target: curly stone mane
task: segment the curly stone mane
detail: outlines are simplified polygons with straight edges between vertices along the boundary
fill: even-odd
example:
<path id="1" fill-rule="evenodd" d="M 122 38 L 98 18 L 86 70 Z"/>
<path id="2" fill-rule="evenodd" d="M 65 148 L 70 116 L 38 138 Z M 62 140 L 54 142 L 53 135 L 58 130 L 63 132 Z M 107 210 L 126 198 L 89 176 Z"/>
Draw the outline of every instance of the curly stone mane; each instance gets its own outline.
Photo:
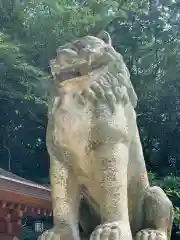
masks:
<path id="1" fill-rule="evenodd" d="M 126 103 L 130 100 L 131 104 L 136 108 L 137 97 L 130 80 L 130 75 L 121 55 L 111 46 L 111 38 L 107 32 L 102 32 L 101 35 L 102 39 L 100 39 L 100 34 L 98 37 L 88 36 L 82 38 L 71 43 L 68 43 L 58 48 L 57 57 L 50 62 L 52 74 L 54 77 L 55 83 L 60 92 L 72 92 L 76 98 L 81 98 L 83 103 L 87 99 L 94 104 L 100 99 L 108 103 L 113 111 L 114 104 L 123 101 Z M 103 41 L 103 37 L 106 38 L 107 42 Z"/>

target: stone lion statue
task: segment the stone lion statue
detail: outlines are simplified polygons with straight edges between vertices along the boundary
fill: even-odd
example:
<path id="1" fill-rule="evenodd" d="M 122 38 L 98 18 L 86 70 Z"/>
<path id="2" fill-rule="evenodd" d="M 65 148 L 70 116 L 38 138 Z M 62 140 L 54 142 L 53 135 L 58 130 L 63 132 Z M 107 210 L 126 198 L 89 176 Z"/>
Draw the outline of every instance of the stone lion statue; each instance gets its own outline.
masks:
<path id="1" fill-rule="evenodd" d="M 54 79 L 54 90 L 51 103 L 49 106 L 49 120 L 47 130 L 47 146 L 50 157 L 50 172 L 52 188 L 52 196 L 54 220 L 54 228 L 44 233 L 39 239 L 80 240 L 78 227 L 79 215 L 79 206 L 81 194 L 90 199 L 90 203 L 100 217 L 101 223 L 94 229 L 89 240 L 170 240 L 173 217 L 173 209 L 172 204 L 162 189 L 156 186 L 150 187 L 136 120 L 135 108 L 137 103 L 137 97 L 130 80 L 130 75 L 121 55 L 113 47 L 108 32 L 103 32 L 100 37 L 86 36 L 60 47 L 57 52 L 57 57 L 51 61 L 51 68 Z"/>

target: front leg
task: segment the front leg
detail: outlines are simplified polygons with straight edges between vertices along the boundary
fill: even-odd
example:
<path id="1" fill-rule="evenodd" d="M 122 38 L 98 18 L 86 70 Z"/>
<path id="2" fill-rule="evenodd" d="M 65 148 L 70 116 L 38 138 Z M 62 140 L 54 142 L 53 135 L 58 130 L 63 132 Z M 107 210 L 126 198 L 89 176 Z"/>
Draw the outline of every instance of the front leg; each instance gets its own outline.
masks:
<path id="1" fill-rule="evenodd" d="M 51 173 L 52 199 L 53 206 L 54 228 L 50 231 L 43 234 L 39 239 L 40 240 L 48 239 L 49 240 L 54 240 L 58 239 L 65 240 L 80 240 L 79 236 L 78 227 L 78 220 L 79 198 L 79 191 L 78 184 L 76 178 L 73 174 L 65 164 L 61 162 L 52 155 L 50 161 L 51 165 L 50 169 Z"/>
<path id="2" fill-rule="evenodd" d="M 101 222 L 102 224 L 95 229 L 91 236 L 91 240 L 111 240 L 109 239 L 118 240 L 132 240 L 132 236 L 130 228 L 129 218 L 128 213 L 127 185 L 127 176 L 128 154 L 128 142 L 121 142 L 117 144 L 105 144 L 97 149 L 96 150 L 94 155 L 96 160 L 99 177 L 100 191 L 101 198 L 99 199 L 101 218 Z"/>

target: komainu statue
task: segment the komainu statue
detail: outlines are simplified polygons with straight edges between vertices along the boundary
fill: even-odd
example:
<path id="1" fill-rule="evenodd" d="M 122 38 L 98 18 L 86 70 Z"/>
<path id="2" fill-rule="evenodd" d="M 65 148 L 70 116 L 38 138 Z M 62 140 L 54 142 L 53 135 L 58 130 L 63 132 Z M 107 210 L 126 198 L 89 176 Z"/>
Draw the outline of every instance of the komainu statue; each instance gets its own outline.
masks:
<path id="1" fill-rule="evenodd" d="M 52 196 L 54 220 L 54 228 L 44 233 L 39 239 L 80 240 L 78 227 L 79 217 L 79 204 L 82 195 L 90 199 L 90 203 L 100 217 L 101 222 L 91 233 L 90 240 L 170 240 L 173 217 L 173 209 L 172 204 L 162 189 L 155 186 L 150 188 L 136 120 L 135 108 L 137 103 L 137 97 L 130 80 L 130 75 L 121 55 L 112 47 L 110 35 L 106 32 L 102 32 L 98 37 L 86 36 L 60 47 L 57 52 L 57 57 L 51 61 L 51 68 L 54 81 L 54 89 L 51 104 L 49 104 L 49 120 L 47 130 L 47 146 L 50 157 L 50 172 L 52 188 Z"/>

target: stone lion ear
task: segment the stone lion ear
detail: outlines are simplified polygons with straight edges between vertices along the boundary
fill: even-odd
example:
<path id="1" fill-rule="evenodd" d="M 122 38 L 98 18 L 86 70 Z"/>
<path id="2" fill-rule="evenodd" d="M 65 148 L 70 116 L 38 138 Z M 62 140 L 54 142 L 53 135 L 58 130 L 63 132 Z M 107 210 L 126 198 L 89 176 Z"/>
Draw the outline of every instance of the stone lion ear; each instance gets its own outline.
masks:
<path id="1" fill-rule="evenodd" d="M 97 36 L 97 37 L 101 39 L 110 46 L 112 46 L 112 40 L 108 32 L 107 32 L 103 30 L 103 31 L 100 32 Z"/>

